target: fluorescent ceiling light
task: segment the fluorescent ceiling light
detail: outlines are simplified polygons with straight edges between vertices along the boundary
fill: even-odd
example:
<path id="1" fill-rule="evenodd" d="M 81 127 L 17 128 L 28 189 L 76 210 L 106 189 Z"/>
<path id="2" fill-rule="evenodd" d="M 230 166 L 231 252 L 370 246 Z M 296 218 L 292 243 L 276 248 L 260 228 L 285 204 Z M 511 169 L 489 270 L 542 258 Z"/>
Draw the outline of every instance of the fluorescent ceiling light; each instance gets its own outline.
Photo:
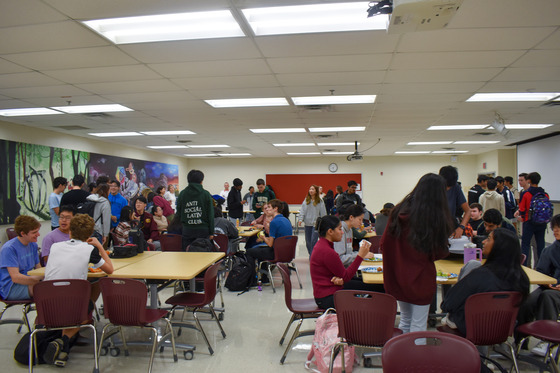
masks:
<path id="1" fill-rule="evenodd" d="M 292 97 L 294 104 L 299 106 L 304 105 L 317 105 L 340 104 L 363 104 L 374 103 L 377 95 L 348 95 L 338 96 L 330 95 L 328 96 L 297 97 Z"/>
<path id="2" fill-rule="evenodd" d="M 289 34 L 331 32 L 368 30 L 386 30 L 388 15 L 379 15 L 368 19 L 365 14 L 368 7 L 368 2 L 356 2 L 351 3 L 316 4 L 310 5 L 255 8 L 243 9 L 242 12 L 256 35 L 270 35 Z"/>
<path id="3" fill-rule="evenodd" d="M 305 128 L 268 128 L 266 129 L 250 129 L 251 132 L 256 133 L 302 133 L 306 132 Z"/>
<path id="4" fill-rule="evenodd" d="M 190 157 L 214 157 L 218 155 L 214 153 L 207 153 L 205 154 L 184 154 L 185 156 Z"/>
<path id="5" fill-rule="evenodd" d="M 408 145 L 441 145 L 450 144 L 453 142 L 451 141 L 428 141 L 424 142 L 410 142 L 406 144 Z"/>
<path id="6" fill-rule="evenodd" d="M 353 152 L 347 152 L 341 151 L 339 152 L 335 151 L 331 152 L 327 151 L 322 152 L 323 155 L 349 155 L 355 153 Z"/>
<path id="7" fill-rule="evenodd" d="M 107 104 L 105 105 L 85 105 L 75 106 L 71 105 L 59 107 L 50 107 L 53 109 L 61 111 L 67 113 L 71 114 L 80 113 L 90 113 L 113 112 L 132 111 L 134 110 L 122 105 L 116 104 Z"/>
<path id="8" fill-rule="evenodd" d="M 469 151 L 465 150 L 445 150 L 441 151 L 433 151 L 432 154 L 449 154 L 462 153 L 466 153 Z"/>
<path id="9" fill-rule="evenodd" d="M 229 10 L 170 14 L 105 19 L 85 21 L 83 23 L 90 28 L 116 44 L 140 43 L 161 41 L 220 38 L 245 36 L 239 25 Z"/>
<path id="10" fill-rule="evenodd" d="M 319 155 L 322 153 L 318 152 L 296 152 L 292 153 L 287 153 L 287 155 Z"/>
<path id="11" fill-rule="evenodd" d="M 441 125 L 431 126 L 427 129 L 430 130 L 475 130 L 484 129 L 490 126 L 487 124 L 472 124 L 470 125 Z"/>
<path id="12" fill-rule="evenodd" d="M 195 133 L 191 131 L 185 130 L 179 130 L 175 131 L 139 131 L 143 134 L 150 136 L 157 136 L 176 135 L 194 135 Z"/>
<path id="13" fill-rule="evenodd" d="M 231 147 L 229 145 L 221 144 L 215 144 L 213 145 L 189 145 L 190 148 L 227 148 Z"/>
<path id="14" fill-rule="evenodd" d="M 278 144 L 273 144 L 274 146 L 279 147 L 290 147 L 307 146 L 315 146 L 315 144 L 313 143 L 280 143 Z"/>
<path id="15" fill-rule="evenodd" d="M 426 154 L 430 153 L 430 151 L 396 151 L 395 154 Z"/>
<path id="16" fill-rule="evenodd" d="M 311 132 L 346 132 L 361 131 L 365 131 L 365 126 L 363 127 L 323 127 L 309 128 L 310 133 Z"/>
<path id="17" fill-rule="evenodd" d="M 279 106 L 289 106 L 289 104 L 285 98 L 281 97 L 277 98 L 254 98 L 232 99 L 203 100 L 214 108 L 223 108 L 246 107 L 256 107 Z"/>
<path id="18" fill-rule="evenodd" d="M 505 127 L 507 129 L 541 129 L 553 126 L 553 124 L 506 124 Z"/>
<path id="19" fill-rule="evenodd" d="M 155 149 L 183 149 L 188 147 L 185 145 L 166 145 L 164 146 L 147 146 L 148 148 Z"/>
<path id="20" fill-rule="evenodd" d="M 108 133 L 87 133 L 90 135 L 100 137 L 120 137 L 139 136 L 144 136 L 140 133 L 136 132 L 110 132 Z"/>
<path id="21" fill-rule="evenodd" d="M 61 112 L 46 108 L 19 108 L 15 109 L 4 109 L 0 110 L 0 116 L 24 116 L 43 115 L 64 114 Z"/>
<path id="22" fill-rule="evenodd" d="M 253 154 L 247 153 L 221 153 L 218 155 L 223 156 L 250 156 Z"/>
<path id="23" fill-rule="evenodd" d="M 452 143 L 454 144 L 467 145 L 488 144 L 495 144 L 501 142 L 499 141 L 456 141 Z"/>
<path id="24" fill-rule="evenodd" d="M 468 99 L 467 102 L 484 102 L 505 101 L 509 102 L 526 101 L 548 101 L 560 95 L 560 93 L 548 92 L 522 92 L 520 93 L 481 93 L 475 94 Z"/>
<path id="25" fill-rule="evenodd" d="M 340 142 L 336 143 L 337 142 L 333 143 L 317 143 L 318 146 L 353 146 L 356 144 L 353 142 Z M 359 141 L 357 145 L 360 145 Z"/>

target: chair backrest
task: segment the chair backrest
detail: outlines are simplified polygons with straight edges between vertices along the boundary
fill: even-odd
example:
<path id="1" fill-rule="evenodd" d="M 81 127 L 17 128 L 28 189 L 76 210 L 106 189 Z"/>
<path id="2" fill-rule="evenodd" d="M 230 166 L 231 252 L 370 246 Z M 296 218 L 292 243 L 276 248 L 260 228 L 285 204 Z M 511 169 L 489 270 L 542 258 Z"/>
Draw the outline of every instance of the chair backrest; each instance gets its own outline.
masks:
<path id="1" fill-rule="evenodd" d="M 294 260 L 296 254 L 296 250 L 297 246 L 298 236 L 282 236 L 284 237 L 275 238 L 273 243 L 274 255 L 275 255 L 274 262 L 288 263 Z"/>
<path id="2" fill-rule="evenodd" d="M 16 237 L 17 237 L 17 231 L 16 233 L 13 227 L 8 227 L 10 228 L 6 228 L 6 234 L 8 238 L 8 240 L 12 239 Z"/>
<path id="3" fill-rule="evenodd" d="M 204 276 L 204 301 L 203 303 L 207 304 L 211 303 L 214 299 L 216 295 L 217 289 L 217 276 L 221 263 L 221 261 L 215 263 L 206 270 Z"/>
<path id="4" fill-rule="evenodd" d="M 243 221 L 245 222 L 241 222 L 240 225 L 241 226 L 251 226 L 251 221 Z"/>
<path id="5" fill-rule="evenodd" d="M 80 325 L 89 319 L 88 307 L 90 300 L 91 286 L 88 281 L 79 279 L 62 279 L 60 280 L 43 281 L 34 285 L 33 290 L 37 313 L 36 324 L 51 328 Z"/>
<path id="6" fill-rule="evenodd" d="M 512 335 L 522 297 L 521 293 L 517 292 L 488 292 L 471 295 L 467 300 L 465 304 L 465 320 L 467 329 L 466 338 L 476 345 L 489 345 L 498 344 L 504 342 Z"/>
<path id="7" fill-rule="evenodd" d="M 382 346 L 394 335 L 394 326 L 397 309 L 397 303 L 395 298 L 388 294 L 367 291 L 341 290 L 334 293 L 334 301 L 337 314 L 339 330 L 339 336 L 351 344 L 367 346 Z"/>
<path id="8" fill-rule="evenodd" d="M 216 244 L 220 247 L 219 251 L 227 254 L 229 245 L 229 238 L 224 234 L 214 234 L 214 240 Z"/>
<path id="9" fill-rule="evenodd" d="M 182 248 L 182 235 L 174 234 L 165 234 L 160 236 L 159 240 L 161 245 L 161 251 L 171 251 L 178 252 L 183 251 Z"/>
<path id="10" fill-rule="evenodd" d="M 481 367 L 479 353 L 475 345 L 466 339 L 450 334 L 433 331 L 413 332 L 395 337 L 389 340 L 382 349 L 382 362 L 383 372 L 388 373 L 417 372 L 439 372 L 478 373 Z"/>
<path id="11" fill-rule="evenodd" d="M 147 290 L 146 286 L 143 282 L 132 279 L 105 277 L 99 281 L 103 298 L 105 317 L 109 319 L 111 323 L 118 325 L 133 326 L 139 326 L 143 324 L 142 316 L 146 307 L 147 297 Z"/>
<path id="12" fill-rule="evenodd" d="M 285 295 L 285 301 L 287 308 L 292 312 L 296 312 L 293 310 L 292 303 L 292 286 L 290 276 L 290 271 L 287 265 L 285 264 L 280 263 L 276 266 L 278 267 L 282 277 L 284 285 Z"/>
<path id="13" fill-rule="evenodd" d="M 378 235 L 370 237 L 368 239 L 371 244 L 370 248 L 370 252 L 375 253 L 381 253 L 380 247 L 382 235 Z"/>

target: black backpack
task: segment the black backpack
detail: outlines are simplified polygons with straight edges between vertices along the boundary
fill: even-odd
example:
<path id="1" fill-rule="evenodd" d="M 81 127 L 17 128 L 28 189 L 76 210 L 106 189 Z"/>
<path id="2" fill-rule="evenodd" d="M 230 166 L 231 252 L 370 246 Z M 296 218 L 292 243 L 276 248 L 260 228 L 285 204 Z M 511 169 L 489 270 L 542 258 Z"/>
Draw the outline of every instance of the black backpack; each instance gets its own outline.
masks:
<path id="1" fill-rule="evenodd" d="M 256 275 L 255 273 L 255 269 L 250 267 L 251 266 L 246 259 L 244 254 L 238 253 L 232 257 L 232 268 L 225 282 L 225 286 L 228 290 L 233 291 L 247 291 L 251 285 Z"/>
<path id="2" fill-rule="evenodd" d="M 187 251 L 190 252 L 212 252 L 216 251 L 216 249 L 213 243 L 210 239 L 206 238 L 198 238 L 192 242 L 189 246 Z"/>
<path id="3" fill-rule="evenodd" d="M 50 330 L 48 331 L 39 331 L 35 334 L 35 338 L 37 347 L 38 364 L 45 364 L 43 356 L 50 342 L 62 337 L 62 330 Z M 25 333 L 18 343 L 14 351 L 14 359 L 18 362 L 25 365 L 29 365 L 29 348 L 30 332 Z M 35 360 L 35 354 L 33 357 L 33 363 L 37 363 Z"/>
<path id="4" fill-rule="evenodd" d="M 88 200 L 85 202 L 79 203 L 76 208 L 76 213 L 79 214 L 86 214 L 93 218 L 94 216 L 94 210 L 97 202 Z M 101 213 L 100 216 L 94 221 L 96 222 L 102 217 Z"/>
<path id="5" fill-rule="evenodd" d="M 129 242 L 137 246 L 137 253 L 143 253 L 146 249 L 147 251 L 147 242 L 141 229 L 137 228 L 132 228 L 129 232 Z"/>

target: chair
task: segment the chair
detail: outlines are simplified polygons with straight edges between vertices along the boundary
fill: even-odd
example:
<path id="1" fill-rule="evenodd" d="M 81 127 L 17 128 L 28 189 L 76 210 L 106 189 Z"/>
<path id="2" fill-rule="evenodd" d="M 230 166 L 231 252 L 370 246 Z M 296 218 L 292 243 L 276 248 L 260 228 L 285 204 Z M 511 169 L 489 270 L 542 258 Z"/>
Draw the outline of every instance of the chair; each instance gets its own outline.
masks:
<path id="1" fill-rule="evenodd" d="M 37 313 L 36 323 L 36 327 L 31 333 L 29 343 L 29 372 L 33 372 L 33 355 L 37 353 L 37 349 L 35 337 L 36 333 L 41 330 L 60 330 L 70 328 L 89 328 L 93 331 L 94 366 L 93 373 L 99 373 L 97 345 L 97 337 L 95 327 L 92 323 L 86 322 L 92 318 L 88 308 L 90 301 L 91 286 L 88 281 L 79 279 L 69 279 L 67 280 L 59 280 L 43 281 L 34 285 L 33 290 Z"/>
<path id="2" fill-rule="evenodd" d="M 6 228 L 6 233 L 8 240 L 12 239 L 18 236 L 17 231 L 16 233 L 13 227 L 8 227 L 10 228 Z"/>
<path id="3" fill-rule="evenodd" d="M 193 316 L 196 323 L 196 328 L 202 335 L 208 347 L 211 356 L 214 352 L 203 329 L 197 314 L 196 312 L 207 305 L 213 318 L 215 319 L 224 339 L 226 335 L 216 314 L 212 305 L 212 303 L 216 295 L 217 289 L 217 275 L 221 262 L 217 262 L 207 269 L 204 276 L 204 293 L 185 292 L 179 293 L 166 300 L 167 304 L 172 305 L 172 312 L 178 307 L 183 307 L 184 309 L 182 318 L 180 322 L 173 322 L 172 325 L 182 327 L 193 327 L 192 325 L 184 322 L 185 312 L 188 308 L 192 308 Z"/>
<path id="4" fill-rule="evenodd" d="M 159 240 L 161 245 L 161 251 L 163 252 L 168 251 L 179 252 L 183 251 L 182 248 L 182 236 L 177 234 L 165 234 L 160 236 Z"/>
<path id="5" fill-rule="evenodd" d="M 517 357 L 521 360 L 527 361 L 538 366 L 540 371 L 549 368 L 554 372 L 560 372 L 557 362 L 558 358 L 558 352 L 560 349 L 560 322 L 552 320 L 539 320 L 527 323 L 517 327 L 516 330 L 519 334 L 528 335 L 519 342 L 517 349 Z M 532 336 L 548 343 L 547 350 L 542 363 L 536 359 L 528 359 L 519 356 L 520 350 L 526 339 Z M 555 356 L 552 354 L 554 347 L 557 347 Z"/>
<path id="6" fill-rule="evenodd" d="M 370 248 L 370 252 L 375 253 L 381 253 L 380 247 L 382 235 L 377 235 L 375 236 L 369 237 L 368 239 L 371 244 Z"/>
<path id="7" fill-rule="evenodd" d="M 337 314 L 340 341 L 332 349 L 329 367 L 329 373 L 332 373 L 333 362 L 338 352 L 341 351 L 342 361 L 342 367 L 345 367 L 344 356 L 344 345 L 350 345 L 378 349 L 382 347 L 390 339 L 395 336 L 402 334 L 402 331 L 394 326 L 397 309 L 397 302 L 395 298 L 388 294 L 367 291 L 339 290 L 334 295 L 334 301 Z"/>
<path id="8" fill-rule="evenodd" d="M 491 346 L 504 343 L 509 347 L 511 356 L 503 355 L 512 360 L 516 372 L 519 372 L 516 357 L 513 347 L 508 341 L 508 337 L 513 335 L 516 320 L 522 297 L 521 293 L 517 292 L 488 292 L 471 295 L 466 301 L 465 308 L 466 336 L 463 336 L 458 330 L 449 328 L 448 326 L 441 326 L 437 328 L 440 331 L 453 334 L 464 337 L 477 346 Z"/>
<path id="9" fill-rule="evenodd" d="M 251 221 L 243 221 L 245 222 L 241 222 L 240 225 L 241 226 L 251 226 Z"/>
<path id="10" fill-rule="evenodd" d="M 288 310 L 293 313 L 280 340 L 279 344 L 282 345 L 290 327 L 294 321 L 299 320 L 295 330 L 291 337 L 289 342 L 280 361 L 281 364 L 283 364 L 289 351 L 295 339 L 302 336 L 313 335 L 315 330 L 299 331 L 304 319 L 316 318 L 322 315 L 324 310 L 320 309 L 315 302 L 314 298 L 298 299 L 292 299 L 292 286 L 290 278 L 290 270 L 286 264 L 281 263 L 277 265 L 280 272 L 284 283 L 285 295 L 285 302 Z"/>
<path id="11" fill-rule="evenodd" d="M 4 303 L 4 307 L 0 313 L 0 325 L 9 324 L 19 324 L 17 331 L 19 334 L 24 323 L 30 333 L 31 329 L 28 318 L 27 316 L 29 312 L 33 311 L 32 304 L 33 306 L 33 299 L 21 300 L 5 300 L 0 295 L 0 302 Z M 4 314 L 6 310 L 14 306 L 19 306 L 20 304 L 22 307 L 22 311 L 23 315 L 22 319 L 2 319 Z"/>
<path id="12" fill-rule="evenodd" d="M 261 268 L 263 263 L 268 263 L 268 273 L 274 294 L 275 293 L 274 280 L 273 282 L 272 272 L 273 268 L 279 263 L 286 263 L 291 270 L 295 270 L 300 287 L 302 289 L 302 285 L 297 268 L 293 262 L 296 254 L 298 236 L 285 236 L 274 239 L 273 247 L 275 259 L 271 260 L 261 260 L 258 268 L 259 278 L 261 273 Z"/>
<path id="13" fill-rule="evenodd" d="M 126 355 L 128 355 L 128 349 L 122 328 L 124 326 L 129 327 L 150 328 L 152 332 L 152 348 L 148 370 L 148 373 L 152 371 L 153 362 L 155 353 L 158 343 L 158 334 L 157 329 L 152 324 L 161 319 L 166 322 L 166 333 L 169 327 L 169 334 L 161 335 L 160 344 L 170 336 L 174 362 L 178 360 L 175 346 L 175 342 L 171 324 L 167 316 L 168 310 L 146 308 L 147 296 L 147 292 L 146 285 L 142 282 L 137 280 L 111 277 L 104 277 L 99 280 L 102 293 L 104 306 L 104 313 L 109 322 L 103 329 L 99 346 L 100 353 L 109 327 L 116 327 L 121 336 Z"/>
<path id="14" fill-rule="evenodd" d="M 395 337 L 388 341 L 383 348 L 382 357 L 383 372 L 387 373 L 418 372 L 441 372 L 474 373 L 480 372 L 480 357 L 477 348 L 469 341 L 463 338 L 449 334 L 432 331 L 425 332 L 412 332 Z"/>

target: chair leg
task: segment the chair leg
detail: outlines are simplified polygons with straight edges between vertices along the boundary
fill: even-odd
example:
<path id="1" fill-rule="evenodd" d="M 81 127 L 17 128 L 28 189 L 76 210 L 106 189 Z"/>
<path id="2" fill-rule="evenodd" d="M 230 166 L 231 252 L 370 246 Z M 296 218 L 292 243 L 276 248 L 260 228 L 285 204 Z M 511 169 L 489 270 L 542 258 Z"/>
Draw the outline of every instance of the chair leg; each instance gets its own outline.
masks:
<path id="1" fill-rule="evenodd" d="M 334 361 L 340 349 L 340 343 L 336 343 L 333 347 L 332 346 L 330 359 L 329 366 L 329 371 L 327 372 L 332 373 L 333 371 Z"/>
<path id="2" fill-rule="evenodd" d="M 303 318 L 300 318 L 298 323 L 286 348 L 282 357 L 281 356 L 280 364 L 283 364 L 292 345 L 294 341 L 299 335 L 299 331 L 301 326 L 303 322 Z"/>
<path id="3" fill-rule="evenodd" d="M 95 326 L 91 324 L 87 324 L 83 326 L 91 329 L 93 333 L 93 340 L 94 360 L 94 366 L 93 373 L 99 373 L 99 357 L 98 353 L 97 336 Z"/>
<path id="4" fill-rule="evenodd" d="M 122 326 L 119 326 L 119 330 L 121 338 L 123 344 L 123 348 L 124 350 L 125 356 L 129 356 L 129 352 L 124 333 L 123 328 Z"/>
<path id="5" fill-rule="evenodd" d="M 31 329 L 27 314 L 31 311 L 31 305 L 25 305 L 23 308 L 23 320 L 29 332 L 31 332 Z M 19 330 L 18 328 L 18 332 L 19 334 Z M 21 327 L 22 326 L 18 327 L 21 328 Z"/>
<path id="6" fill-rule="evenodd" d="M 217 316 L 213 307 L 209 303 L 209 308 L 213 316 L 217 323 L 223 337 L 224 338 L 226 338 L 226 334 L 222 327 L 220 322 Z"/>
<path id="7" fill-rule="evenodd" d="M 33 367 L 34 363 L 40 363 L 38 362 L 37 351 L 36 340 L 35 336 L 38 331 L 38 329 L 36 329 L 31 332 L 29 342 L 29 353 L 28 357 L 29 361 L 29 373 L 33 373 Z M 35 354 L 35 360 L 33 359 Z"/>
<path id="8" fill-rule="evenodd" d="M 154 327 L 149 328 L 152 330 L 153 338 L 152 349 L 151 353 L 150 358 L 148 373 L 151 373 L 152 371 L 153 362 L 155 353 L 157 348 L 157 329 Z"/>
<path id="9" fill-rule="evenodd" d="M 98 356 L 101 355 L 101 350 L 103 346 L 103 343 L 105 339 L 105 335 L 107 330 L 113 324 L 109 323 L 103 327 L 101 337 L 99 341 L 98 350 Z"/>
<path id="10" fill-rule="evenodd" d="M 292 315 L 289 321 L 281 338 L 279 344 L 282 345 L 286 335 L 292 323 L 294 322 L 295 318 L 296 315 L 293 312 Z"/>
<path id="11" fill-rule="evenodd" d="M 517 361 L 515 352 L 513 346 L 508 342 L 506 342 L 506 344 L 509 348 L 512 359 L 513 365 L 514 368 L 516 373 L 519 373 L 519 370 Z"/>
<path id="12" fill-rule="evenodd" d="M 270 281 L 273 291 L 274 294 L 276 292 L 272 275 L 272 270 L 273 264 L 269 263 L 268 268 L 269 281 Z"/>
<path id="13" fill-rule="evenodd" d="M 200 331 L 208 347 L 208 348 L 210 355 L 213 355 L 214 352 L 204 331 L 196 313 L 197 309 L 195 308 L 193 311 L 193 316 L 197 325 L 198 330 Z"/>
<path id="14" fill-rule="evenodd" d="M 166 328 L 166 332 L 168 329 L 171 337 L 171 341 L 173 354 L 174 362 L 177 362 L 178 360 L 176 349 L 175 340 L 171 322 L 170 322 L 169 318 L 164 318 L 164 321 L 165 319 L 167 325 Z"/>

